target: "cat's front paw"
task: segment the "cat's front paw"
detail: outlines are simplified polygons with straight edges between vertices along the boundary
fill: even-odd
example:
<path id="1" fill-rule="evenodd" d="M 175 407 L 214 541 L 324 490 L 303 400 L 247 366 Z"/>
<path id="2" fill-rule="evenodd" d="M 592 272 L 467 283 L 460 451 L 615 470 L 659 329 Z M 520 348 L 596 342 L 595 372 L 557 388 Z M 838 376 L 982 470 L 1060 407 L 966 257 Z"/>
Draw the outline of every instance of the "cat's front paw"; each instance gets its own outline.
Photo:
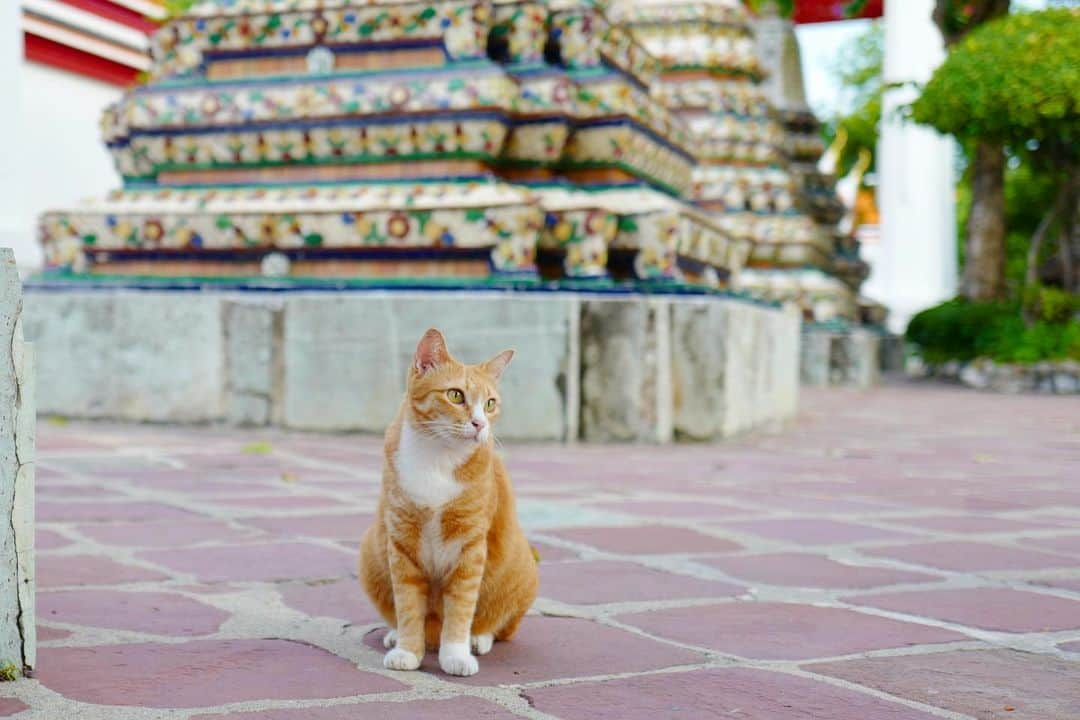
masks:
<path id="1" fill-rule="evenodd" d="M 413 653 L 403 649 L 395 647 L 384 655 L 384 667 L 388 669 L 397 670 L 414 670 L 418 668 L 420 664 L 420 659 Z"/>
<path id="2" fill-rule="evenodd" d="M 383 644 L 386 649 L 395 648 L 397 642 L 398 636 L 396 629 L 389 629 L 383 638 Z"/>
<path id="3" fill-rule="evenodd" d="M 439 651 L 439 660 L 442 670 L 449 675 L 460 676 L 470 676 L 476 674 L 479 669 L 478 661 L 470 653 L 469 643 L 443 643 Z"/>
<path id="4" fill-rule="evenodd" d="M 492 648 L 494 638 L 492 633 L 485 633 L 471 636 L 471 643 L 473 651 L 477 656 L 482 656 L 488 653 Z"/>

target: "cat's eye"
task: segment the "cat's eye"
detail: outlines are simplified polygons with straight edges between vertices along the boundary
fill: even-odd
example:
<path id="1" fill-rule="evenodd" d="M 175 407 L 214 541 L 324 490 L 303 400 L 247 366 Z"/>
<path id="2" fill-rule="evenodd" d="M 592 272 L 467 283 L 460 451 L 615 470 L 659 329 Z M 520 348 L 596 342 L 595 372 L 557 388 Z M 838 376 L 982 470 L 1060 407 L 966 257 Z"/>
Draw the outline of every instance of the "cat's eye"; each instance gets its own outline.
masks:
<path id="1" fill-rule="evenodd" d="M 447 392 L 447 396 L 451 403 L 456 404 L 460 404 L 464 403 L 465 397 L 463 391 L 456 389 L 449 389 Z"/>
<path id="2" fill-rule="evenodd" d="M 496 405 L 496 398 L 489 398 L 486 402 L 485 408 L 487 412 L 491 412 L 495 409 Z"/>

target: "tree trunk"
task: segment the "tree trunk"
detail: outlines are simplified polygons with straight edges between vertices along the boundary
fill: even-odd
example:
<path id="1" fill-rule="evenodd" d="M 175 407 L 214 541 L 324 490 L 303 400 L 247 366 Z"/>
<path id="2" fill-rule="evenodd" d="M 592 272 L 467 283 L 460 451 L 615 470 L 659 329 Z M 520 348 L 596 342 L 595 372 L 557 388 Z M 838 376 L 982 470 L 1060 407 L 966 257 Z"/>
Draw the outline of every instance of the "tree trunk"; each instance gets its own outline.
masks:
<path id="1" fill-rule="evenodd" d="M 966 228 L 967 238 L 963 283 L 965 296 L 972 300 L 990 300 L 1006 298 L 1005 269 L 1005 208 L 1004 185 L 1005 156 L 1003 147 L 1000 143 L 979 142 L 976 147 L 972 169 L 972 204 Z"/>
<path id="2" fill-rule="evenodd" d="M 1077 208 L 1077 195 L 1074 191 L 1069 193 L 1071 203 L 1068 207 L 1073 209 L 1066 213 L 1062 226 L 1059 251 L 1062 267 L 1062 286 L 1066 291 L 1076 293 L 1080 285 L 1075 267 L 1074 244 L 1078 233 L 1077 226 L 1077 220 L 1080 215 L 1080 208 Z M 1071 190 L 1074 183 L 1069 182 Z"/>
<path id="3" fill-rule="evenodd" d="M 1039 283 L 1039 260 L 1045 239 L 1054 221 L 1068 206 L 1068 200 L 1071 195 L 1071 179 L 1060 188 L 1053 204 L 1041 220 L 1031 239 L 1027 255 L 1025 279 L 1025 285 L 1032 286 Z"/>

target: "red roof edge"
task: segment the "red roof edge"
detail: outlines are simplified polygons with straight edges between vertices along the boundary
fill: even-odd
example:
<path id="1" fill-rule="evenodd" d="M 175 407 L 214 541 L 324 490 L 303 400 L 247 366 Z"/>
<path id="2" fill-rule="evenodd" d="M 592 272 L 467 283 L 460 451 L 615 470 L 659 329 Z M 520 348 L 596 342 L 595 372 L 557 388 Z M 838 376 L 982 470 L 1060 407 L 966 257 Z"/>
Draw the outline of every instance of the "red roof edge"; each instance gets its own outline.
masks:
<path id="1" fill-rule="evenodd" d="M 139 71 L 128 66 L 28 33 L 24 33 L 24 56 L 29 60 L 61 69 L 77 74 L 94 78 L 110 84 L 125 87 L 134 84 L 138 78 Z"/>
<path id="2" fill-rule="evenodd" d="M 794 22 L 798 24 L 807 24 L 837 21 L 851 19 L 846 16 L 845 11 L 851 0 L 797 0 L 793 18 Z M 884 0 L 870 0 L 857 18 L 877 18 L 883 16 L 884 6 Z"/>
<path id="3" fill-rule="evenodd" d="M 151 34 L 160 26 L 156 22 L 129 8 L 107 0 L 58 0 L 63 3 L 94 14 L 101 17 L 135 29 L 147 35 Z"/>

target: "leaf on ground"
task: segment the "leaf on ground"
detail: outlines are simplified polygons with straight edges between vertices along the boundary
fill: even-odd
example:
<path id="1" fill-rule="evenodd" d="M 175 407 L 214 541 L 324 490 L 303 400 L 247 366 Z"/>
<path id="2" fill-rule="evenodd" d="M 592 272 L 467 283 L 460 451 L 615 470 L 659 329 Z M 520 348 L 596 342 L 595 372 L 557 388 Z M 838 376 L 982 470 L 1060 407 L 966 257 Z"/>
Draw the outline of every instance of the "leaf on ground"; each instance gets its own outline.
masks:
<path id="1" fill-rule="evenodd" d="M 243 447 L 243 452 L 247 454 L 269 454 L 272 450 L 272 446 L 266 442 L 254 442 Z"/>

